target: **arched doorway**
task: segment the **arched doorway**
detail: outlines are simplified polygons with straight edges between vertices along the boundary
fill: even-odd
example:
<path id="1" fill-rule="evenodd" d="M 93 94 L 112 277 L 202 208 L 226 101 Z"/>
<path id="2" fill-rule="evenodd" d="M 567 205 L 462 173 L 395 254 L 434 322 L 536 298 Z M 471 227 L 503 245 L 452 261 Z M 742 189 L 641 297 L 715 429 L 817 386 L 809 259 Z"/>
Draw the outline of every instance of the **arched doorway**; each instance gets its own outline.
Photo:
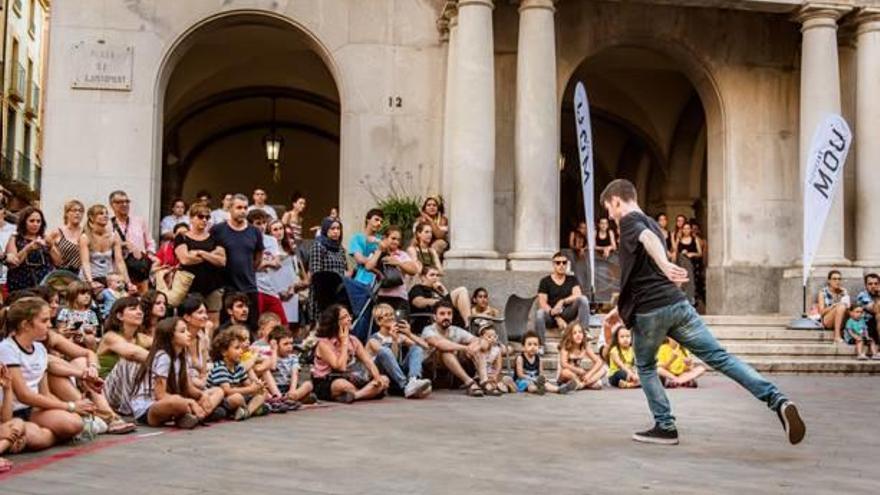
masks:
<path id="1" fill-rule="evenodd" d="M 241 13 L 224 16 L 200 26 L 184 38 L 170 56 L 164 84 L 161 155 L 161 211 L 165 215 L 173 198 L 180 197 L 190 202 L 200 190 L 208 190 L 216 200 L 225 192 L 240 192 L 248 195 L 258 187 L 266 190 L 271 204 L 282 210 L 290 206 L 290 195 L 297 191 L 305 194 L 309 202 L 305 225 L 316 225 L 339 202 L 340 124 L 340 98 L 336 82 L 319 49 L 309 35 L 285 20 L 267 15 Z M 267 161 L 263 139 L 272 129 L 285 140 L 281 153 L 280 181 L 275 182 L 273 171 Z"/>
<path id="2" fill-rule="evenodd" d="M 638 46 L 616 46 L 601 51 L 581 63 L 568 81 L 563 98 L 561 117 L 561 151 L 565 159 L 561 180 L 560 203 L 560 244 L 567 247 L 569 234 L 583 218 L 583 202 L 573 107 L 574 87 L 578 81 L 583 81 L 590 99 L 593 135 L 596 195 L 614 178 L 630 179 L 637 187 L 641 203 L 648 214 L 666 213 L 672 222 L 677 214 L 696 220 L 702 227 L 703 234 L 708 240 L 707 135 L 707 121 L 705 109 L 697 89 L 676 61 L 663 53 Z M 602 206 L 596 203 L 597 218 L 605 214 Z"/>

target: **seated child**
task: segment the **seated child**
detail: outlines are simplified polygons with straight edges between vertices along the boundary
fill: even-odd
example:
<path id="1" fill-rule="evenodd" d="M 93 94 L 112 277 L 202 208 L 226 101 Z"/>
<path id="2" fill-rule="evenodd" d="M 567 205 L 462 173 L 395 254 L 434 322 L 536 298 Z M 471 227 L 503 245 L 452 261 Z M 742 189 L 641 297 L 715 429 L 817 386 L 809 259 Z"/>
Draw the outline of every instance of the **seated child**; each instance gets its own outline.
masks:
<path id="1" fill-rule="evenodd" d="M 857 359 L 862 360 L 868 359 L 865 348 L 866 344 L 870 349 L 873 359 L 880 360 L 877 343 L 870 337 L 864 315 L 864 308 L 860 306 L 854 306 L 849 309 L 849 318 L 845 326 L 844 339 L 849 345 L 856 344 Z"/>
<path id="2" fill-rule="evenodd" d="M 601 380 L 605 375 L 605 363 L 593 350 L 581 325 L 577 322 L 572 322 L 565 330 L 559 345 L 558 368 L 557 382 L 561 384 L 572 382 L 577 390 L 588 389 L 597 390 L 602 388 Z M 581 364 L 584 359 L 589 360 L 591 364 L 589 369 L 585 369 Z"/>
<path id="3" fill-rule="evenodd" d="M 632 338 L 631 331 L 625 327 L 621 326 L 613 333 L 611 345 L 609 349 L 609 382 L 612 386 L 625 389 L 630 388 L 636 388 L 640 386 L 640 380 L 638 375 L 634 370 L 635 358 L 632 346 Z"/>
<path id="4" fill-rule="evenodd" d="M 131 407 L 134 416 L 139 423 L 156 427 L 162 426 L 172 420 L 178 428 L 191 429 L 207 419 L 222 401 L 224 396 L 223 392 L 217 387 L 201 391 L 189 380 L 186 363 L 186 353 L 191 337 L 186 324 L 182 319 L 175 317 L 164 319 L 158 323 L 149 354 L 144 363 L 140 365 L 134 381 L 138 386 L 131 400 Z"/>
<path id="5" fill-rule="evenodd" d="M 67 286 L 67 307 L 60 309 L 57 319 L 57 330 L 63 335 L 77 344 L 95 352 L 97 345 L 97 340 L 99 325 L 97 314 L 92 309 L 92 292 L 91 285 L 83 281 L 75 281 Z"/>
<path id="6" fill-rule="evenodd" d="M 497 332 L 494 326 L 489 323 L 481 325 L 479 332 L 481 356 L 484 359 L 487 378 L 485 383 L 481 385 L 488 395 L 497 395 L 505 393 L 515 393 L 517 390 L 516 385 L 511 377 L 503 374 L 503 356 L 505 353 L 505 348 L 498 340 Z"/>
<path id="7" fill-rule="evenodd" d="M 0 455 L 6 452 L 15 453 L 22 452 L 26 446 L 27 442 L 25 423 L 22 419 L 13 417 L 12 407 L 13 397 L 12 384 L 8 369 L 0 362 Z M 0 474 L 10 471 L 13 466 L 12 462 L 0 456 Z"/>
<path id="8" fill-rule="evenodd" d="M 106 320 L 114 303 L 119 299 L 127 296 L 136 294 L 136 287 L 133 286 L 134 291 L 131 291 L 123 277 L 115 273 L 107 274 L 106 281 L 106 287 L 98 293 L 97 300 L 101 314 L 101 319 Z"/>
<path id="9" fill-rule="evenodd" d="M 313 391 L 313 383 L 307 379 L 299 386 L 299 373 L 300 369 L 299 356 L 294 352 L 293 339 L 293 334 L 289 329 L 279 325 L 269 334 L 268 339 L 273 353 L 272 368 L 272 375 L 279 392 L 287 399 L 305 404 L 313 404 L 317 402 L 317 398 Z"/>
<path id="10" fill-rule="evenodd" d="M 523 339 L 523 352 L 517 356 L 515 366 L 515 381 L 518 392 L 527 392 L 540 395 L 544 395 L 548 391 L 552 393 L 566 394 L 574 389 L 574 384 L 571 382 L 558 386 L 548 383 L 543 374 L 543 368 L 538 351 L 540 347 L 540 339 L 535 331 L 527 331 Z"/>
<path id="11" fill-rule="evenodd" d="M 266 414 L 270 411 L 265 406 L 265 386 L 262 382 L 251 378 L 242 363 L 243 346 L 242 333 L 248 332 L 245 327 L 233 326 L 219 333 L 212 342 L 211 351 L 211 358 L 214 362 L 207 381 L 209 387 L 219 387 L 223 390 L 225 398 L 223 407 L 228 411 L 233 412 L 233 418 L 237 421 L 245 420 L 252 416 L 261 416 Z"/>
<path id="12" fill-rule="evenodd" d="M 681 347 L 679 343 L 670 337 L 667 337 L 667 341 L 659 347 L 657 355 L 658 372 L 664 385 L 668 388 L 685 387 L 697 388 L 697 383 L 696 379 L 708 370 L 703 366 L 698 364 L 694 365 L 693 359 L 687 350 Z"/>

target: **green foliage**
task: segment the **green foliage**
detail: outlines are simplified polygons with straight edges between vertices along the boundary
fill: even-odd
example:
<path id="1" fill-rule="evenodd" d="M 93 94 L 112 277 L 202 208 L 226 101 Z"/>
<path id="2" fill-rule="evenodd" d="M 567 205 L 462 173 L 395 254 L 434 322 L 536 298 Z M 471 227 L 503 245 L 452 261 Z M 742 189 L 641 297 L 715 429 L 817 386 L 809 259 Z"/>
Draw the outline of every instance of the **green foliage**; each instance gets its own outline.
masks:
<path id="1" fill-rule="evenodd" d="M 411 234 L 416 221 L 420 214 L 421 198 L 412 196 L 388 196 L 379 200 L 377 206 L 383 211 L 384 215 L 383 229 L 389 225 L 398 225 L 402 230 L 405 238 L 409 238 Z"/>
<path id="2" fill-rule="evenodd" d="M 372 177 L 367 173 L 359 182 L 368 192 L 376 203 L 376 207 L 382 210 L 384 215 L 383 229 L 390 225 L 396 225 L 401 228 L 405 244 L 411 239 L 413 228 L 419 216 L 422 203 L 422 196 L 418 193 L 413 174 L 409 171 L 400 173 L 394 166 L 387 170 L 382 168 L 378 177 Z M 418 166 L 418 170 L 421 183 L 422 167 Z"/>

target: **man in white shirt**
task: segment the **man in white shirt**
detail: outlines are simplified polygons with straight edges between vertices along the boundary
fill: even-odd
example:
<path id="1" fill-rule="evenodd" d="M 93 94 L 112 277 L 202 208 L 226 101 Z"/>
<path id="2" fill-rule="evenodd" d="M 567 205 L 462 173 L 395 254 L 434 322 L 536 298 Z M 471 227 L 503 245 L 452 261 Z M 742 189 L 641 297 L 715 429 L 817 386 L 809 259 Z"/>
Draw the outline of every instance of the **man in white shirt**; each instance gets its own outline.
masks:
<path id="1" fill-rule="evenodd" d="M 274 208 L 266 203 L 267 197 L 265 190 L 258 188 L 254 190 L 252 198 L 254 203 L 248 207 L 248 212 L 249 212 L 255 209 L 259 209 L 266 213 L 269 216 L 270 222 L 279 219 Z"/>
<path id="2" fill-rule="evenodd" d="M 483 391 L 481 387 L 464 368 L 462 364 L 471 364 L 475 369 L 481 382 L 486 381 L 487 377 L 485 362 L 481 354 L 480 341 L 477 337 L 462 328 L 452 325 L 453 308 L 450 302 L 440 301 L 434 307 L 434 314 L 435 322 L 423 329 L 421 336 L 430 346 L 431 355 L 439 352 L 440 358 L 440 364 L 462 382 L 468 395 L 476 397 L 483 396 Z"/>

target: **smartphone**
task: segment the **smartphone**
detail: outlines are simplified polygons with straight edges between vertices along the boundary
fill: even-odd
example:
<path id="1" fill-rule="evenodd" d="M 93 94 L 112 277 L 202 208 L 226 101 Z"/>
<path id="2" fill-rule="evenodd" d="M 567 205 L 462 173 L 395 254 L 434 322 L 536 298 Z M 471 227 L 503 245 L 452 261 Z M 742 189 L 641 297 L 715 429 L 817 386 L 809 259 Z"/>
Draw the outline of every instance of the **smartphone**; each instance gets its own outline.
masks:
<path id="1" fill-rule="evenodd" d="M 395 318 L 398 323 L 405 322 L 407 321 L 407 315 L 406 311 L 399 309 L 395 311 Z"/>

